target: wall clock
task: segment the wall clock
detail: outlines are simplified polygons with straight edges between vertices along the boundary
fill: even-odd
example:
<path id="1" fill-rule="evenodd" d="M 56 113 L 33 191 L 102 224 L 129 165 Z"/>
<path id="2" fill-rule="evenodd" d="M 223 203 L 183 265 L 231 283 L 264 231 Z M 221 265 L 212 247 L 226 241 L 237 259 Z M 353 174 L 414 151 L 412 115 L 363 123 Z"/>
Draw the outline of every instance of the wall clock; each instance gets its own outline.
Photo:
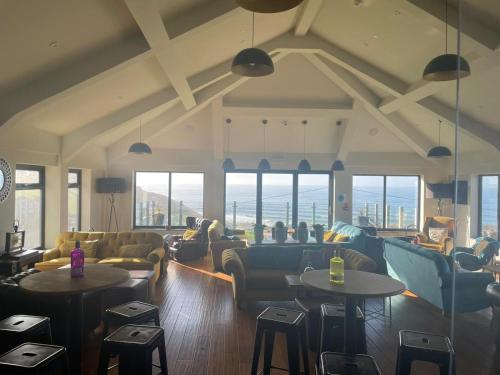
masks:
<path id="1" fill-rule="evenodd" d="M 12 184 L 12 174 L 9 163 L 4 159 L 0 157 L 0 203 L 4 202 L 7 198 L 10 192 Z"/>

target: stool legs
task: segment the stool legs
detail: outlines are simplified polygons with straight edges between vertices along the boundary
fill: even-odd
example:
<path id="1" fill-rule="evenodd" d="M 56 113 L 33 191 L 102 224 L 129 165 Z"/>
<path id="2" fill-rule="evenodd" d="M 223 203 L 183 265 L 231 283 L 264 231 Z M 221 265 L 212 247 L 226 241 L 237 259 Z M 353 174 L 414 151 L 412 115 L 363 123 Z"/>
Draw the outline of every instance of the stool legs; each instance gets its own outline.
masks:
<path id="1" fill-rule="evenodd" d="M 257 323 L 256 336 L 255 335 L 254 349 L 252 363 L 251 375 L 257 375 L 258 363 L 261 349 L 262 341 L 264 331 Z"/>
<path id="2" fill-rule="evenodd" d="M 164 375 L 168 375 L 167 359 L 166 355 L 166 351 L 165 340 L 163 339 L 160 344 L 158 348 L 159 359 L 160 361 L 161 374 Z"/>
<path id="3" fill-rule="evenodd" d="M 288 359 L 289 371 L 290 375 L 300 375 L 300 357 L 298 356 L 299 350 L 299 343 L 296 337 L 291 336 L 293 335 L 287 334 L 287 341 L 288 355 Z"/>
<path id="4" fill-rule="evenodd" d="M 308 356 L 307 335 L 307 330 L 305 324 L 300 331 L 300 342 L 303 360 L 304 370 L 304 375 L 309 375 L 309 360 Z"/>
<path id="5" fill-rule="evenodd" d="M 272 364 L 272 359 L 273 351 L 274 347 L 275 333 L 271 331 L 265 331 L 265 335 L 264 356 L 264 366 L 263 375 L 270 375 L 270 372 Z"/>

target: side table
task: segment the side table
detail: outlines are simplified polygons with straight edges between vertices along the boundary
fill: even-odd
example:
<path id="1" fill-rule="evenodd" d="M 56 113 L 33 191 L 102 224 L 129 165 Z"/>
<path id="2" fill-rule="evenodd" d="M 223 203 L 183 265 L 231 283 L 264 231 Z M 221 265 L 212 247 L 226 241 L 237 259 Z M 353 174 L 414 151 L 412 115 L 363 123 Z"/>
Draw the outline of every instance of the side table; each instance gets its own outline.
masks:
<path id="1" fill-rule="evenodd" d="M 11 276 L 21 272 L 26 267 L 30 268 L 34 266 L 34 264 L 41 261 L 43 257 L 41 252 L 38 250 L 27 250 L 19 252 L 12 254 L 7 254 L 5 253 L 0 256 L 0 275 Z"/>

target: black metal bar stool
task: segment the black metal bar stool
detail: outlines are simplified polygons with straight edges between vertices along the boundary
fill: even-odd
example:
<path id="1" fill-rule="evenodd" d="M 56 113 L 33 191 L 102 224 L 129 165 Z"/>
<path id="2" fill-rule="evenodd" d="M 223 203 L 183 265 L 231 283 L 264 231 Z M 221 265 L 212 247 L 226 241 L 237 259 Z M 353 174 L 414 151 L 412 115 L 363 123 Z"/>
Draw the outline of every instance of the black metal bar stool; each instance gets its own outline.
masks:
<path id="1" fill-rule="evenodd" d="M 453 348 L 448 337 L 412 331 L 403 330 L 399 332 L 399 346 L 396 367 L 396 375 L 409 375 L 411 372 L 412 361 L 417 361 L 432 362 L 439 366 L 441 375 L 445 375 L 449 374 L 450 366 L 452 369 L 452 373 L 455 374 L 455 357 Z"/>
<path id="2" fill-rule="evenodd" d="M 344 352 L 344 332 L 345 308 L 343 304 L 321 304 L 321 330 L 320 349 L 318 353 L 318 363 L 319 361 L 319 354 L 325 352 Z M 355 345 L 356 353 L 361 354 L 366 354 L 367 352 L 364 315 L 359 307 L 357 307 L 357 314 L 355 338 Z"/>
<path id="3" fill-rule="evenodd" d="M 25 342 L 38 342 L 47 344 L 51 344 L 52 340 L 50 323 L 50 319 L 46 317 L 26 315 L 14 315 L 0 321 L 0 353 L 3 353 Z"/>
<path id="4" fill-rule="evenodd" d="M 168 375 L 167 362 L 164 333 L 161 327 L 142 325 L 124 325 L 103 340 L 99 362 L 98 375 L 106 375 L 109 369 L 118 366 L 120 375 L 131 375 L 136 374 L 151 375 L 153 366 L 158 367 L 152 363 L 152 354 L 157 348 L 159 354 L 161 374 Z M 109 359 L 113 356 L 118 356 L 118 365 L 108 368 Z"/>
<path id="5" fill-rule="evenodd" d="M 108 335 L 109 326 L 114 324 L 118 325 L 133 324 L 144 324 L 150 322 L 154 322 L 156 326 L 160 326 L 159 311 L 157 306 L 138 301 L 133 301 L 110 308 L 105 311 L 104 320 L 103 338 Z"/>
<path id="6" fill-rule="evenodd" d="M 59 372 L 70 375 L 69 364 L 65 348 L 60 346 L 30 343 L 25 343 L 0 356 L 0 373 L 12 375 L 23 374 L 51 375 Z"/>
<path id="7" fill-rule="evenodd" d="M 254 346 L 251 375 L 256 375 L 259 361 L 262 339 L 265 338 L 264 349 L 264 364 L 263 375 L 269 375 L 271 368 L 287 370 L 272 366 L 272 361 L 275 333 L 280 332 L 285 333 L 287 343 L 288 361 L 289 367 L 288 372 L 292 375 L 300 375 L 300 356 L 299 345 L 301 349 L 305 375 L 309 374 L 308 354 L 306 333 L 305 318 L 304 312 L 274 307 L 268 307 L 257 317 L 256 334 Z"/>
<path id="8" fill-rule="evenodd" d="M 362 354 L 357 354 L 353 356 L 348 356 L 343 353 L 325 352 L 320 355 L 320 375 L 380 375 L 381 373 L 379 368 L 373 357 Z"/>

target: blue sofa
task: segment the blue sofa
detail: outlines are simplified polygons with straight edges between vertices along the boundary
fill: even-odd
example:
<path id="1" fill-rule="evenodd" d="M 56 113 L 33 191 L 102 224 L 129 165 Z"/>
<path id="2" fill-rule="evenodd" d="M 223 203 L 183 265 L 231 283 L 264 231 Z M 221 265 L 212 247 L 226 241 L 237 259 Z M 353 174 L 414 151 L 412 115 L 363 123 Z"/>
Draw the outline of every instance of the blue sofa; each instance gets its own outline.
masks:
<path id="1" fill-rule="evenodd" d="M 439 308 L 446 314 L 451 313 L 452 281 L 452 273 L 447 259 L 439 253 L 395 238 L 384 239 L 384 257 L 387 263 L 388 274 L 392 277 L 399 280 L 405 284 L 408 290 Z M 455 312 L 472 312 L 486 308 L 490 305 L 486 293 L 486 288 L 489 283 L 495 281 L 490 273 L 464 271 L 456 273 Z"/>

